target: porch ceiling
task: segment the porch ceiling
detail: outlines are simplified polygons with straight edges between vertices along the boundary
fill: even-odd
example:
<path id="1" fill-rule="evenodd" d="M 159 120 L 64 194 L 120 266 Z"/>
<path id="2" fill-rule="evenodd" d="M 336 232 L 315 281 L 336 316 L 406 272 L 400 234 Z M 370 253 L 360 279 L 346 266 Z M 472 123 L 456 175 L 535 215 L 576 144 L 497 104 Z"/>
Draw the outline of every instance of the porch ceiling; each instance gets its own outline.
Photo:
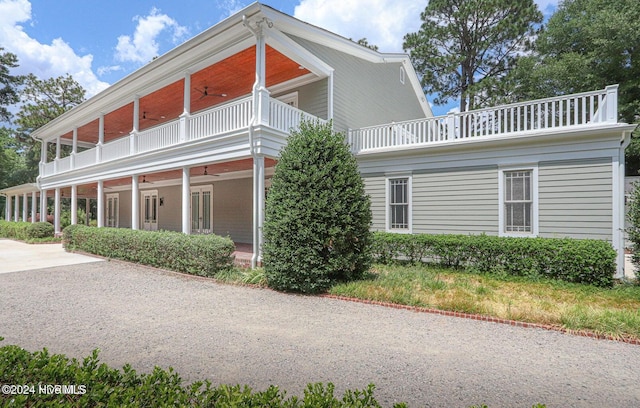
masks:
<path id="1" fill-rule="evenodd" d="M 233 100 L 251 93 L 255 78 L 255 46 L 251 46 L 217 63 L 191 74 L 190 106 L 193 113 Z M 182 79 L 140 98 L 139 119 L 139 130 L 144 130 L 175 119 L 183 112 L 184 80 Z M 266 51 L 266 86 L 270 87 L 308 74 L 311 72 L 268 45 Z M 118 109 L 105 114 L 104 126 L 105 128 L 104 141 L 108 142 L 128 134 L 133 128 L 133 102 L 129 102 Z M 78 128 L 78 141 L 98 143 L 99 119 L 96 119 Z M 63 139 L 72 139 L 72 132 L 63 135 Z M 207 95 L 204 95 L 205 87 Z"/>

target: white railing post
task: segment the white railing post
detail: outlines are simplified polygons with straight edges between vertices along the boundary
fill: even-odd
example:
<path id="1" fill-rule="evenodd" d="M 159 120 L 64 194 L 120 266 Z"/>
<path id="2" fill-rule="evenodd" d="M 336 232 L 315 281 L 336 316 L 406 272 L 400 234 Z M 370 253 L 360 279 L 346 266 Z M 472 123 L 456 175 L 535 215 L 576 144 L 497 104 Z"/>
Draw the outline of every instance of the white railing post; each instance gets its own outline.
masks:
<path id="1" fill-rule="evenodd" d="M 138 132 L 134 130 L 130 133 L 129 137 L 130 147 L 129 149 L 130 155 L 137 153 L 137 139 Z"/>
<path id="2" fill-rule="evenodd" d="M 451 141 L 455 139 L 455 114 L 453 113 L 448 113 L 447 116 L 447 140 L 451 140 Z"/>
<path id="3" fill-rule="evenodd" d="M 606 97 L 605 102 L 606 105 L 605 122 L 617 123 L 618 119 L 618 84 L 614 85 L 610 85 L 605 88 Z"/>

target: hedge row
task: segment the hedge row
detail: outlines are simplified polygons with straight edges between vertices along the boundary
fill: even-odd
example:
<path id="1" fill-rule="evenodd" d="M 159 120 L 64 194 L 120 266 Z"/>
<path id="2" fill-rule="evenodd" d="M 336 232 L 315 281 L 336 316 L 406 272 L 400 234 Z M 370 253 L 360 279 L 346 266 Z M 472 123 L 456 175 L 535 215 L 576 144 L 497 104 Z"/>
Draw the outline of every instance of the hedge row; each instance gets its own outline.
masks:
<path id="1" fill-rule="evenodd" d="M 517 238 L 480 235 L 456 235 L 400 234 L 375 232 L 373 242 L 373 251 L 379 263 L 391 263 L 399 260 L 412 263 L 425 262 L 434 263 L 449 267 L 465 267 L 484 273 L 500 273 L 518 276 L 543 277 L 578 283 L 583 283 L 606 287 L 613 285 L 613 277 L 616 270 L 616 252 L 609 242 L 597 240 L 582 240 L 566 238 Z"/>
<path id="2" fill-rule="evenodd" d="M 235 247 L 231 239 L 214 235 L 186 235 L 178 232 L 158 231 L 147 231 L 113 228 L 97 228 L 80 225 L 73 225 L 63 229 L 63 245 L 68 250 L 79 250 L 109 258 L 123 260 L 166 269 L 203 276 L 212 276 L 221 271 L 230 269 L 233 264 L 233 254 Z"/>
<path id="3" fill-rule="evenodd" d="M 157 366 L 151 374 L 138 374 L 128 364 L 120 371 L 99 362 L 97 349 L 81 362 L 62 355 L 50 355 L 47 350 L 31 353 L 17 346 L 5 346 L 0 349 L 0 384 L 20 385 L 20 389 L 3 388 L 0 398 L 0 406 L 61 407 L 92 407 L 96 406 L 117 407 L 170 407 L 290 407 L 381 407 L 373 396 L 373 383 L 365 390 L 345 391 L 342 401 L 334 397 L 334 384 L 309 384 L 302 399 L 295 397 L 286 397 L 286 392 L 273 385 L 263 392 L 254 392 L 248 387 L 222 385 L 212 388 L 210 381 L 196 382 L 189 386 L 183 386 L 181 377 L 170 368 L 167 372 Z M 63 394 L 61 388 L 57 394 L 53 385 L 76 386 L 65 390 L 70 393 Z M 51 392 L 40 392 L 40 386 L 51 386 Z M 406 404 L 395 404 L 397 408 L 406 407 Z"/>
<path id="4" fill-rule="evenodd" d="M 7 238 L 16 239 L 25 241 L 31 239 L 54 237 L 54 226 L 47 222 L 38 222 L 34 223 L 28 222 L 15 222 L 0 220 L 0 237 Z"/>

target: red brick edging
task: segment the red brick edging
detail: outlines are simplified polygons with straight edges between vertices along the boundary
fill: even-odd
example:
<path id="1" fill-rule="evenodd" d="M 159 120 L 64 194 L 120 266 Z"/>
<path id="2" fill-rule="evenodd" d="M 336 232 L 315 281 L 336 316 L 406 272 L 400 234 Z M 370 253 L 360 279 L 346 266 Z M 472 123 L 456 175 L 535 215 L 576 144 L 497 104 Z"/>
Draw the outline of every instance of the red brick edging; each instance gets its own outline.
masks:
<path id="1" fill-rule="evenodd" d="M 461 312 L 441 310 L 437 309 L 423 307 L 411 306 L 379 301 L 362 299 L 336 295 L 326 294 L 321 295 L 321 297 L 358 303 L 368 304 L 423 313 L 427 313 L 489 322 L 509 325 L 511 326 L 527 328 L 537 328 L 546 330 L 555 331 L 566 334 L 592 338 L 596 339 L 617 341 L 634 345 L 640 345 L 640 339 L 618 337 L 582 330 L 573 330 L 554 325 L 548 325 L 517 321 L 489 316 Z"/>

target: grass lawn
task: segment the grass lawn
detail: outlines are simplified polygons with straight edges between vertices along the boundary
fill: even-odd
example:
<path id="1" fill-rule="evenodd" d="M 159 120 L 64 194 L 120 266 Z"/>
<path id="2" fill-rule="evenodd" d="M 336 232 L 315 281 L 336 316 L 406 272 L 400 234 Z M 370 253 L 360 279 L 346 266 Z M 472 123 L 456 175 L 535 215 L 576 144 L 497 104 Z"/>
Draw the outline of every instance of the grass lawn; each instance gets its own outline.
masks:
<path id="1" fill-rule="evenodd" d="M 455 270 L 425 266 L 393 266 L 375 265 L 368 279 L 335 286 L 329 292 L 335 295 L 407 305 L 485 315 L 505 319 L 556 326 L 572 330 L 585 330 L 618 338 L 640 339 L 640 286 L 620 285 L 607 289 L 592 286 L 554 281 L 533 281 L 522 278 L 476 274 Z"/>
<path id="2" fill-rule="evenodd" d="M 554 326 L 577 331 L 584 330 L 621 339 L 640 339 L 640 285 L 620 284 L 608 289 L 588 285 L 549 280 L 533 281 L 527 278 L 481 274 L 431 266 L 385 265 L 375 265 L 366 279 L 337 285 L 330 289 L 329 294 L 369 300 L 490 316 L 499 318 Z M 236 268 L 216 275 L 217 280 L 232 283 L 255 284 L 261 286 L 267 286 L 263 268 L 253 270 Z"/>

